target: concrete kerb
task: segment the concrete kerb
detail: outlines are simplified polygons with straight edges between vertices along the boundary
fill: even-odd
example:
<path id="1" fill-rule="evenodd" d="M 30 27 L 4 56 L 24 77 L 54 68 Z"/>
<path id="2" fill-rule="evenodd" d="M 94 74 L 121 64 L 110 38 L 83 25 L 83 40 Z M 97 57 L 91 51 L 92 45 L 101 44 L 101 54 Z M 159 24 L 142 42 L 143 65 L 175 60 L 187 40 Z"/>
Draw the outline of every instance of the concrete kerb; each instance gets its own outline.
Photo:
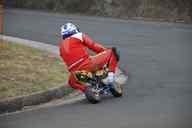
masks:
<path id="1" fill-rule="evenodd" d="M 15 37 L 8 36 L 2 35 L 0 35 L 0 39 L 4 40 L 5 41 L 13 42 L 13 43 L 15 42 L 21 44 L 22 44 L 36 48 L 38 48 L 44 50 L 45 50 L 54 54 L 59 55 L 58 51 L 58 47 L 53 45 L 42 43 L 44 42 L 30 41 L 32 40 L 23 39 Z"/>
<path id="2" fill-rule="evenodd" d="M 10 98 L 3 100 L 0 101 L 0 114 L 11 112 L 18 111 L 16 110 L 21 110 L 26 106 L 38 105 L 44 103 L 51 101 L 52 99 L 61 98 L 65 96 L 66 96 L 65 89 L 66 89 L 65 86 L 59 86 L 61 87 L 54 88 L 48 89 L 50 90 L 34 93 L 30 95 L 20 96 Z"/>
<path id="3" fill-rule="evenodd" d="M 61 87 L 52 88 L 46 91 L 44 91 L 40 92 L 25 96 L 21 96 L 17 97 L 9 98 L 5 100 L 0 100 L 0 114 L 4 113 L 13 112 L 19 110 L 21 110 L 26 106 L 38 105 L 39 104 L 48 102 L 53 99 L 58 98 L 60 98 L 66 96 L 65 91 L 65 86 L 59 86 Z M 56 55 L 59 55 L 58 51 L 58 47 L 53 45 L 47 44 L 40 42 L 23 39 L 15 37 L 6 36 L 4 35 L 0 35 L 0 39 L 1 39 L 5 41 L 14 42 L 37 48 L 44 50 L 45 50 Z M 120 69 L 117 69 L 116 75 L 118 76 L 116 80 L 119 84 L 125 84 L 127 78 Z M 82 97 L 82 94 L 79 92 L 73 92 L 76 93 L 75 98 L 80 100 L 84 99 Z M 74 96 L 71 96 L 67 103 L 70 103 L 70 100 L 73 101 Z M 78 95 L 82 98 L 77 98 L 78 96 Z M 63 84 L 66 85 L 67 83 Z"/>

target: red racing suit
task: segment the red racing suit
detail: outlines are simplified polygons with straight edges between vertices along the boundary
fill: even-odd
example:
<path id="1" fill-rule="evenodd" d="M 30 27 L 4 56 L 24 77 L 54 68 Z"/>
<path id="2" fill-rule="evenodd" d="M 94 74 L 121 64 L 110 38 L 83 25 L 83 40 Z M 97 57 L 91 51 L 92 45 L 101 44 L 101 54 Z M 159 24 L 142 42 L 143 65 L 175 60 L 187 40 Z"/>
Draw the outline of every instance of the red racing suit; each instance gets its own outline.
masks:
<path id="1" fill-rule="evenodd" d="M 83 33 L 77 33 L 60 41 L 59 46 L 60 55 L 63 60 L 67 66 L 68 70 L 71 72 L 68 83 L 73 88 L 78 89 L 84 92 L 86 88 L 87 87 L 78 82 L 73 74 L 73 72 L 80 70 L 84 70 L 91 71 L 98 70 L 98 69 L 103 67 L 106 63 L 109 63 L 109 71 L 114 73 L 117 65 L 117 61 L 112 49 L 109 49 L 105 48 L 97 43 L 93 42 L 93 40 L 87 35 Z M 90 56 L 86 48 L 88 48 L 97 53 L 95 56 Z"/>

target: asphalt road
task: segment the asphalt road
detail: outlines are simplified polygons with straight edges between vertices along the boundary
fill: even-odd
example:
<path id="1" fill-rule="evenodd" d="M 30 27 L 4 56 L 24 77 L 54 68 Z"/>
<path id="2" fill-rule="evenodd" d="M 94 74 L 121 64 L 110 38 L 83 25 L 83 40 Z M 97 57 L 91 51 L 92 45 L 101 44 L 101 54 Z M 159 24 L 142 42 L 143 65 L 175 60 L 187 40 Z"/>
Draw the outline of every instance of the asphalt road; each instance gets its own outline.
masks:
<path id="1" fill-rule="evenodd" d="M 80 16 L 68 15 L 52 14 L 34 11 L 14 10 L 5 10 L 4 21 L 4 33 L 7 35 L 40 41 L 56 45 L 59 39 L 56 35 L 59 31 L 59 26 L 64 23 L 71 21 L 80 26 L 81 30 L 89 34 L 95 40 L 102 42 L 106 47 L 117 46 L 121 49 L 121 59 L 120 64 L 122 69 L 126 72 L 128 72 L 129 80 L 125 86 L 124 93 L 125 95 L 121 98 L 109 98 L 105 99 L 99 104 L 93 105 L 84 100 L 79 102 L 67 105 L 62 105 L 55 107 L 50 107 L 7 116 L 0 117 L 0 128 L 72 128 L 130 128 L 191 128 L 192 126 L 192 71 L 192 61 L 191 57 L 192 53 L 192 25 L 152 22 L 134 21 L 130 20 L 128 21 L 108 18 Z"/>

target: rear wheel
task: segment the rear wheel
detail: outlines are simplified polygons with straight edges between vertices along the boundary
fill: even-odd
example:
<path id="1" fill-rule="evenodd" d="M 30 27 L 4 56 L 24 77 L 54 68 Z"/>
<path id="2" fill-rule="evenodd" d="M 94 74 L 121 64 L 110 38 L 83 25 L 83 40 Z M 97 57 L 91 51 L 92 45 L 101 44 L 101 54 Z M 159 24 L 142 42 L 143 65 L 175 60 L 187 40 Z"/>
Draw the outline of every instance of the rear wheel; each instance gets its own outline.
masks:
<path id="1" fill-rule="evenodd" d="M 85 95 L 87 99 L 90 103 L 96 104 L 96 103 L 100 102 L 101 98 L 99 91 L 93 88 L 89 87 L 88 86 L 85 92 Z"/>
<path id="2" fill-rule="evenodd" d="M 111 92 L 114 97 L 121 97 L 123 94 L 123 88 L 121 84 L 115 83 L 114 83 L 110 89 Z"/>

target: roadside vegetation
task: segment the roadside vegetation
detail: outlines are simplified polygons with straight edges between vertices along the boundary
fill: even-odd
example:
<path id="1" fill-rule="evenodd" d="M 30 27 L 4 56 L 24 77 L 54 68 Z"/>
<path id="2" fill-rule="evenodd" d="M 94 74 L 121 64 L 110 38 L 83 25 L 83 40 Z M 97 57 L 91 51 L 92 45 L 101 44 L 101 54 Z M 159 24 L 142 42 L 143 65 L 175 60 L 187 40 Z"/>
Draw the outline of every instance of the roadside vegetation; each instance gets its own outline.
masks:
<path id="1" fill-rule="evenodd" d="M 28 95 L 35 92 L 44 91 L 50 88 L 51 88 L 64 85 L 64 83 L 67 78 L 68 73 L 65 67 L 65 66 L 59 58 L 54 55 L 44 51 L 38 49 L 25 46 L 20 44 L 0 41 L 0 100 L 6 98 L 16 96 Z M 66 87 L 66 92 L 68 93 L 73 92 L 71 88 Z"/>
<path id="2" fill-rule="evenodd" d="M 191 23 L 192 19 L 192 1 L 190 0 L 40 0 L 42 1 L 36 0 L 16 0 L 12 1 L 5 1 L 6 5 L 6 6 L 20 8 L 35 9 L 48 10 L 56 12 L 67 13 L 75 13 L 87 15 L 94 15 L 105 16 L 125 18 L 141 18 L 154 19 L 152 20 L 159 19 L 174 22 L 180 21 L 188 23 Z"/>

